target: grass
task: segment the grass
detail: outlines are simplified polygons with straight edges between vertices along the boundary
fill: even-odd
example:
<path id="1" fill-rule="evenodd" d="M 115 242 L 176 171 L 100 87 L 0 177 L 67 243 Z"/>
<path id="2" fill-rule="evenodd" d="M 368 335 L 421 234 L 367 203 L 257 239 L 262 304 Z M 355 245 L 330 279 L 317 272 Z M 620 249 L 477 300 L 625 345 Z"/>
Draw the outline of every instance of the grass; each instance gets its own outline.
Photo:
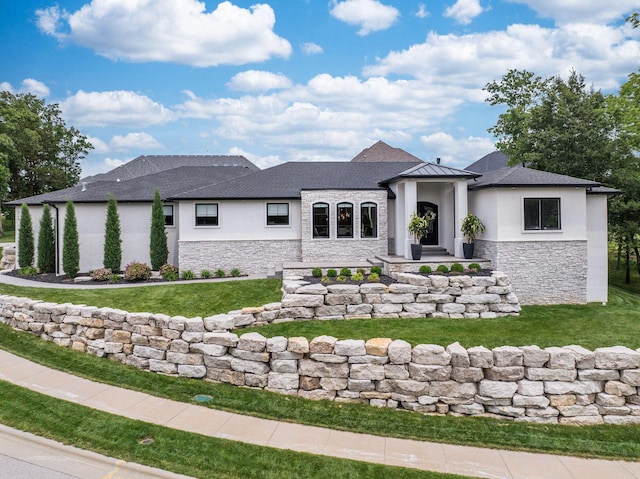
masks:
<path id="1" fill-rule="evenodd" d="M 380 409 L 365 405 L 336 403 L 328 401 L 314 401 L 262 391 L 205 381 L 151 374 L 118 363 L 60 347 L 23 332 L 15 331 L 5 325 L 0 325 L 0 348 L 4 349 L 47 366 L 101 382 L 144 392 L 157 396 L 189 403 L 195 395 L 206 394 L 213 398 L 207 407 L 278 420 L 384 436 L 485 447 L 590 457 L 636 460 L 640 457 L 640 426 L 592 426 L 577 428 L 573 426 L 524 424 L 485 418 L 442 416 L 428 416 L 389 409 Z M 24 423 L 30 423 L 29 413 L 24 411 Z"/>
<path id="2" fill-rule="evenodd" d="M 4 382 L 0 381 L 0 423 L 65 443 L 131 462 L 139 463 L 199 478 L 290 478 L 294 477 L 315 478 L 343 478 L 366 477 L 370 478 L 445 479 L 463 478 L 458 476 L 420 471 L 282 450 L 208 437 L 124 418 L 44 395 Z M 146 445 L 140 444 L 140 439 L 152 438 L 154 443 Z"/>

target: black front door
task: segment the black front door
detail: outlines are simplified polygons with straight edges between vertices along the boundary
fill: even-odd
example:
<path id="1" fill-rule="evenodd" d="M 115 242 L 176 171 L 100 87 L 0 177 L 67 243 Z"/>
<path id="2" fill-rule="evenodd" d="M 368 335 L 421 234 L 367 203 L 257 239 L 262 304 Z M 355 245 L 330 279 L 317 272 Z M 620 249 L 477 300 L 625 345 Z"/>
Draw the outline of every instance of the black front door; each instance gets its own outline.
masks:
<path id="1" fill-rule="evenodd" d="M 431 222 L 429 228 L 427 235 L 420 239 L 421 244 L 426 245 L 439 245 L 438 228 L 439 217 L 438 214 L 438 206 L 432 203 L 428 202 L 417 202 L 417 213 L 421 216 L 429 212 L 434 212 L 436 216 L 435 217 L 434 221 Z"/>

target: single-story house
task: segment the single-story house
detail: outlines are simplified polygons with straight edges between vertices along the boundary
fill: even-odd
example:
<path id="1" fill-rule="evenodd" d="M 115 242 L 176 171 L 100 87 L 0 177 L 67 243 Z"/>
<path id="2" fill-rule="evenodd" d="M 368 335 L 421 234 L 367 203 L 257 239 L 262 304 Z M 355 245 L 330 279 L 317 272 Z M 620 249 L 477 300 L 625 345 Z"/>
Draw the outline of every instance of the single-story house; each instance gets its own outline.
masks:
<path id="1" fill-rule="evenodd" d="M 493 267 L 509 274 L 522 303 L 580 303 L 607 300 L 607 196 L 614 191 L 594 182 L 520 167 L 507 168 L 505 155 L 493 152 L 463 170 L 424 161 L 402 150 L 378 141 L 349 161 L 323 162 L 290 162 L 261 170 L 242 156 L 142 156 L 107 173 L 84 179 L 79 186 L 11 202 L 30 206 L 36 236 L 43 203 L 53 205 L 60 231 L 64 222 L 64 203 L 71 198 L 76 208 L 80 241 L 81 270 L 85 271 L 101 267 L 107 195 L 112 194 L 118 201 L 123 243 L 123 266 L 133 260 L 149 262 L 149 236 L 151 204 L 156 187 L 163 198 L 170 253 L 169 260 L 181 269 L 194 271 L 238 268 L 245 273 L 278 272 L 286 262 L 302 262 L 361 261 L 384 262 L 385 258 L 400 257 L 412 264 L 407 224 L 412 213 L 433 211 L 437 214 L 428 235 L 421 240 L 425 248 L 437 247 L 456 258 L 463 258 L 460 224 L 469 211 L 482 219 L 487 229 L 476 240 L 476 256 L 491 261 Z"/>

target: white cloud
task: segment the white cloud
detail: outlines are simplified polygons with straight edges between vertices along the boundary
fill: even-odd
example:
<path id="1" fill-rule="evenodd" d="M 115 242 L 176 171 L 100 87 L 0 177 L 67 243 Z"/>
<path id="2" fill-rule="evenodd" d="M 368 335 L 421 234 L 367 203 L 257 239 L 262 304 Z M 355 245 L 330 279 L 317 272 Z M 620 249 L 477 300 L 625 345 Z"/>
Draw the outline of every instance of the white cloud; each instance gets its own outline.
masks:
<path id="1" fill-rule="evenodd" d="M 7 91 L 13 94 L 25 94 L 29 93 L 34 95 L 40 98 L 44 98 L 48 97 L 50 93 L 50 89 L 42 82 L 32 79 L 28 78 L 23 80 L 20 88 L 16 90 L 10 83 L 6 82 L 0 83 L 0 91 Z"/>
<path id="2" fill-rule="evenodd" d="M 512 3 L 526 4 L 540 16 L 553 19 L 559 23 L 586 22 L 609 22 L 623 19 L 627 16 L 640 8 L 640 0 L 623 0 L 608 2 L 605 5 L 602 0 L 505 0 Z"/>
<path id="3" fill-rule="evenodd" d="M 81 90 L 60 103 L 61 110 L 66 118 L 78 127 L 95 126 L 127 126 L 139 128 L 151 125 L 166 124 L 174 119 L 174 114 L 169 109 L 145 96 L 129 91 L 85 92 Z"/>
<path id="4" fill-rule="evenodd" d="M 265 169 L 283 163 L 283 162 L 278 155 L 260 156 L 256 154 L 248 152 L 239 147 L 233 147 L 229 149 L 228 155 L 240 155 L 246 158 L 261 169 Z"/>
<path id="5" fill-rule="evenodd" d="M 312 42 L 302 43 L 302 50 L 305 55 L 310 55 L 319 54 L 323 53 L 323 48 L 319 45 L 316 44 Z"/>
<path id="6" fill-rule="evenodd" d="M 455 4 L 447 8 L 444 13 L 444 16 L 452 18 L 458 23 L 464 25 L 468 25 L 474 18 L 482 13 L 483 9 L 480 4 L 479 0 L 457 0 Z"/>
<path id="7" fill-rule="evenodd" d="M 377 0 L 348 0 L 340 1 L 332 0 L 330 14 L 335 18 L 351 25 L 355 25 L 361 27 L 357 35 L 364 36 L 375 31 L 384 30 L 390 28 L 398 19 L 400 12 L 394 7 L 382 4 Z"/>
<path id="8" fill-rule="evenodd" d="M 436 158 L 441 158 L 442 164 L 458 168 L 464 168 L 485 155 L 492 152 L 496 149 L 492 139 L 488 137 L 475 137 L 471 136 L 464 138 L 455 138 L 450 134 L 442 132 L 438 132 L 430 135 L 424 135 L 420 137 L 420 142 L 425 146 L 428 151 L 428 158 L 423 158 L 427 161 L 436 162 Z"/>
<path id="9" fill-rule="evenodd" d="M 270 72 L 264 71 L 248 70 L 234 75 L 227 85 L 231 90 L 246 91 L 265 91 L 279 89 L 290 88 L 292 84 L 290 80 L 283 74 L 275 74 Z"/>
<path id="10" fill-rule="evenodd" d="M 91 150 L 91 153 L 96 154 L 104 154 L 109 152 L 110 150 L 109 146 L 103 141 L 100 139 L 96 137 L 87 137 L 88 141 L 94 146 L 93 150 Z"/>
<path id="11" fill-rule="evenodd" d="M 226 64 L 237 65 L 268 60 L 274 56 L 288 58 L 291 52 L 290 42 L 274 33 L 275 17 L 273 9 L 268 4 L 257 4 L 247 9 L 241 8 L 228 1 L 220 2 L 212 12 L 205 12 L 206 4 L 195 0 L 155 0 L 151 1 L 111 0 L 93 0 L 73 13 L 63 12 L 58 6 L 36 11 L 38 26 L 44 33 L 93 49 L 99 54 L 108 58 L 139 62 L 172 62 L 204 67 Z M 63 33 L 62 26 L 68 26 L 69 32 Z"/>
<path id="12" fill-rule="evenodd" d="M 125 162 L 125 161 L 113 158 L 105 158 L 103 161 L 104 165 L 105 165 L 110 168 L 108 169 L 113 169 L 126 163 Z"/>
<path id="13" fill-rule="evenodd" d="M 415 13 L 416 17 L 421 18 L 425 18 L 430 16 L 430 12 L 428 11 L 427 10 L 425 4 L 421 3 L 419 3 L 417 12 Z"/>
<path id="14" fill-rule="evenodd" d="M 149 134 L 144 132 L 137 133 L 130 133 L 124 136 L 118 135 L 114 136 L 110 141 L 110 145 L 113 150 L 119 151 L 142 150 L 146 151 L 153 150 L 164 149 L 164 145 Z"/>

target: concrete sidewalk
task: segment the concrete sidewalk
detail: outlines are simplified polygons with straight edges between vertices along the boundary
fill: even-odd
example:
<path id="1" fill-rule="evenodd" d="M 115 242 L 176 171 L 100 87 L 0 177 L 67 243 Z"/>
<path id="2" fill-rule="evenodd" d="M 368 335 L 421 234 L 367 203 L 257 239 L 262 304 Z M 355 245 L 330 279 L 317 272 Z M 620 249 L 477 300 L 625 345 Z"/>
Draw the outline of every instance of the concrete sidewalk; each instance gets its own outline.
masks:
<path id="1" fill-rule="evenodd" d="M 337 431 L 324 428 L 279 422 L 220 411 L 196 405 L 177 402 L 91 381 L 45 367 L 0 350 L 0 379 L 55 397 L 114 414 L 199 434 L 271 447 L 390 465 L 476 477 L 503 479 L 640 479 L 640 462 L 612 461 L 488 449 L 416 441 Z"/>

